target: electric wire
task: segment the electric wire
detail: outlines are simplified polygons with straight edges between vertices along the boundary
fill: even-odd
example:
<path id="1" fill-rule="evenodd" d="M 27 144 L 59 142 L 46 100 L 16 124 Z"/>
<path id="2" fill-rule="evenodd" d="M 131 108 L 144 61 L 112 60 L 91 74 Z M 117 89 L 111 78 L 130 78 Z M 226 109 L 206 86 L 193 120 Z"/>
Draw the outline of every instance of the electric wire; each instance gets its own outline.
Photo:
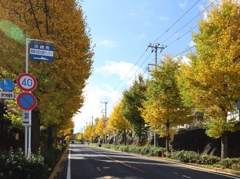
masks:
<path id="1" fill-rule="evenodd" d="M 166 33 L 175 25 L 190 11 L 193 7 L 197 5 L 197 4 L 200 0 L 196 1 L 182 16 L 168 28 L 161 36 L 157 38 L 158 39 L 153 42 L 155 42 Z M 124 80 L 136 65 L 140 60 L 142 57 L 146 52 L 148 48 L 145 50 L 145 51 L 133 66 L 130 70 L 124 77 L 117 85 L 118 86 L 114 87 L 113 92 L 116 88 L 117 90 L 117 88 Z"/>
<path id="2" fill-rule="evenodd" d="M 131 80 L 132 82 L 132 78 L 136 76 L 136 74 L 139 70 L 140 68 L 141 70 L 140 66 L 141 68 L 148 59 L 152 53 L 152 50 L 151 52 L 148 56 L 141 64 L 139 67 L 135 72 L 129 79 L 119 90 L 121 92 L 122 92 L 124 88 L 128 85 Z M 111 106 L 106 109 L 108 109 L 114 106 L 112 104 Z M 143 75 L 145 73 L 144 71 Z"/>
<path id="3" fill-rule="evenodd" d="M 128 72 L 123 78 L 117 85 L 113 90 L 113 92 L 116 88 L 117 90 L 117 88 L 124 80 L 133 69 L 136 65 L 141 59 L 146 52 L 147 50 L 147 48 L 137 61 Z"/>
<path id="4" fill-rule="evenodd" d="M 182 35 L 167 45 L 166 46 L 168 47 L 183 37 L 189 33 L 193 31 L 192 30 L 196 28 L 197 27 L 199 26 L 197 25 L 194 27 L 193 28 Z"/>
<path id="5" fill-rule="evenodd" d="M 199 16 L 211 6 L 213 6 L 211 5 L 217 1 L 218 0 L 215 0 L 215 1 L 211 3 L 206 7 L 197 15 L 188 22 L 178 30 L 170 36 L 160 43 L 162 44 L 166 41 L 172 37 L 184 28 Z"/>
<path id="6" fill-rule="evenodd" d="M 200 0 L 196 1 L 182 16 L 175 22 L 162 34 L 152 43 L 158 42 L 157 41 L 165 34 L 175 25 L 190 11 L 196 4 L 197 6 L 197 4 Z"/>
<path id="7" fill-rule="evenodd" d="M 42 38 L 41 32 L 39 27 L 38 23 L 35 12 L 34 11 L 33 6 L 31 0 L 29 0 L 29 1 L 31 8 L 34 18 L 34 19 L 36 23 L 37 28 L 40 36 Z"/>
<path id="8" fill-rule="evenodd" d="M 218 0 L 214 0 L 216 1 L 210 2 L 212 3 L 205 8 L 197 15 L 188 22 L 178 30 L 172 35 L 163 41 L 162 43 L 166 41 L 172 37 L 177 33 L 183 29 L 188 25 L 195 19 L 199 16 L 214 3 Z M 193 7 L 197 5 L 197 3 L 201 0 L 197 0 L 192 6 L 172 25 L 161 35 L 153 42 L 155 42 L 157 41 L 164 35 L 175 25 L 190 11 Z M 171 45 L 183 37 L 190 32 L 192 32 L 190 31 L 198 26 L 197 24 L 196 26 L 187 32 L 185 33 L 169 44 L 168 43 L 167 47 Z M 131 69 L 124 78 L 127 77 L 127 76 L 135 66 L 140 60 L 145 53 L 147 48 L 143 54 L 133 66 Z M 117 91 L 121 91 L 129 82 L 137 72 L 139 70 L 137 70 L 129 80 L 122 87 Z M 181 52 L 177 55 L 175 57 L 180 55 L 192 48 L 196 46 L 193 46 Z M 124 79 L 122 79 L 118 85 L 114 88 L 114 90 L 122 83 Z M 144 64 L 146 60 L 139 66 L 139 68 Z M 106 109 L 108 109 L 114 106 L 112 104 L 111 106 Z M 119 99 L 114 105 L 120 101 Z M 147 71 L 148 70 L 145 70 L 143 74 Z M 159 52 L 159 53 L 160 54 L 162 51 Z"/>

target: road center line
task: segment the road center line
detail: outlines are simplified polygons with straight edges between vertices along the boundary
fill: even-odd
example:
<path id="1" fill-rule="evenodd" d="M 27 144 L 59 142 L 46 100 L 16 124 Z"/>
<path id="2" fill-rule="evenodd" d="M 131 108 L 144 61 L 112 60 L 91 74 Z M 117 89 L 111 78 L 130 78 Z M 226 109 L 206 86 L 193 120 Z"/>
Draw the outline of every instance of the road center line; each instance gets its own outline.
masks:
<path id="1" fill-rule="evenodd" d="M 158 179 L 160 179 L 159 177 L 152 174 L 144 170 L 138 168 L 131 165 L 118 160 L 116 160 L 108 156 L 101 153 L 95 151 L 88 148 L 84 148 L 87 150 L 92 151 L 92 152 L 103 156 L 111 160 L 117 162 L 115 163 L 119 163 L 125 166 L 134 170 L 145 174 L 151 177 Z"/>
<path id="2" fill-rule="evenodd" d="M 187 178 L 191 178 L 191 177 L 184 175 L 182 175 L 182 177 Z"/>

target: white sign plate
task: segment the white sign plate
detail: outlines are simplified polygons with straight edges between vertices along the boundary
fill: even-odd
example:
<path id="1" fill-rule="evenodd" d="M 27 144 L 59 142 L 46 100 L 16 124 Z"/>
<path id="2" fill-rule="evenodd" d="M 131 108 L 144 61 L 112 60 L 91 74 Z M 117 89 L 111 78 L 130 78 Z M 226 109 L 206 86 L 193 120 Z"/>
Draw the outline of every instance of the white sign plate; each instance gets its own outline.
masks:
<path id="1" fill-rule="evenodd" d="M 31 124 L 31 118 L 30 114 L 31 116 L 31 111 L 22 110 L 22 125 L 25 126 L 30 126 Z"/>
<path id="2" fill-rule="evenodd" d="M 0 99 L 14 99 L 15 98 L 15 94 L 12 92 L 0 92 Z"/>

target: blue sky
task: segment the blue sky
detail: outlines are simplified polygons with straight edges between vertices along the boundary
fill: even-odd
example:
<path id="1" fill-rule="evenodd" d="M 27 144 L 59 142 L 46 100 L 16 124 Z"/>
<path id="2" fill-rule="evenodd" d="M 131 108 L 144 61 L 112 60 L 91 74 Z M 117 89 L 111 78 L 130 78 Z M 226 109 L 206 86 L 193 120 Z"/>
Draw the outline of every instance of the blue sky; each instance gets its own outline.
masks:
<path id="1" fill-rule="evenodd" d="M 149 64 L 154 63 L 154 55 L 151 48 L 147 48 L 149 44 L 160 43 L 160 46 L 167 46 L 160 55 L 158 53 L 158 60 L 160 60 L 164 54 L 169 54 L 174 56 L 185 56 L 187 53 L 181 53 L 193 45 L 191 31 L 197 31 L 197 24 L 199 20 L 205 16 L 206 11 L 199 15 L 209 4 L 208 0 L 154 0 L 85 0 L 81 4 L 90 32 L 92 41 L 92 45 L 96 44 L 94 50 L 95 54 L 92 74 L 88 80 L 88 84 L 84 90 L 85 101 L 84 106 L 80 109 L 81 113 L 76 114 L 73 119 L 75 124 L 75 133 L 82 131 L 87 124 L 91 123 L 92 118 L 100 117 L 103 114 L 105 106 L 102 102 L 107 102 L 107 117 L 112 113 L 112 108 L 121 98 L 122 92 L 130 86 L 132 81 L 139 73 L 143 74 L 147 78 L 150 74 L 146 70 Z"/>

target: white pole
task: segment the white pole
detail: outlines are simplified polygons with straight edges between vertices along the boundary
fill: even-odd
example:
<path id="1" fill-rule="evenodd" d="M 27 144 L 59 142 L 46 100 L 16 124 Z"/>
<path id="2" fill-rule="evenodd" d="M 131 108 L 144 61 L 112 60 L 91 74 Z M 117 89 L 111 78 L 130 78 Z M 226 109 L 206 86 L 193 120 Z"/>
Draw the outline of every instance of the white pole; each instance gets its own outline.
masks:
<path id="1" fill-rule="evenodd" d="M 28 126 L 25 126 L 25 155 L 29 154 L 28 153 L 28 135 L 29 131 Z M 28 72 L 28 38 L 26 38 L 26 68 L 25 66 L 26 70 L 25 70 L 27 74 Z"/>
<path id="2" fill-rule="evenodd" d="M 25 126 L 25 151 L 24 149 L 25 153 L 24 151 L 25 155 L 26 156 L 28 152 L 27 153 L 28 148 L 27 143 L 28 145 L 28 128 L 29 127 Z"/>
<path id="3" fill-rule="evenodd" d="M 29 140 L 28 143 L 29 141 L 28 148 L 29 146 L 28 151 L 28 158 L 30 158 L 31 150 L 31 124 L 29 127 L 29 134 L 28 132 L 29 136 Z"/>
<path id="4" fill-rule="evenodd" d="M 30 39 L 28 38 L 26 38 L 26 73 L 28 73 L 28 44 Z"/>

